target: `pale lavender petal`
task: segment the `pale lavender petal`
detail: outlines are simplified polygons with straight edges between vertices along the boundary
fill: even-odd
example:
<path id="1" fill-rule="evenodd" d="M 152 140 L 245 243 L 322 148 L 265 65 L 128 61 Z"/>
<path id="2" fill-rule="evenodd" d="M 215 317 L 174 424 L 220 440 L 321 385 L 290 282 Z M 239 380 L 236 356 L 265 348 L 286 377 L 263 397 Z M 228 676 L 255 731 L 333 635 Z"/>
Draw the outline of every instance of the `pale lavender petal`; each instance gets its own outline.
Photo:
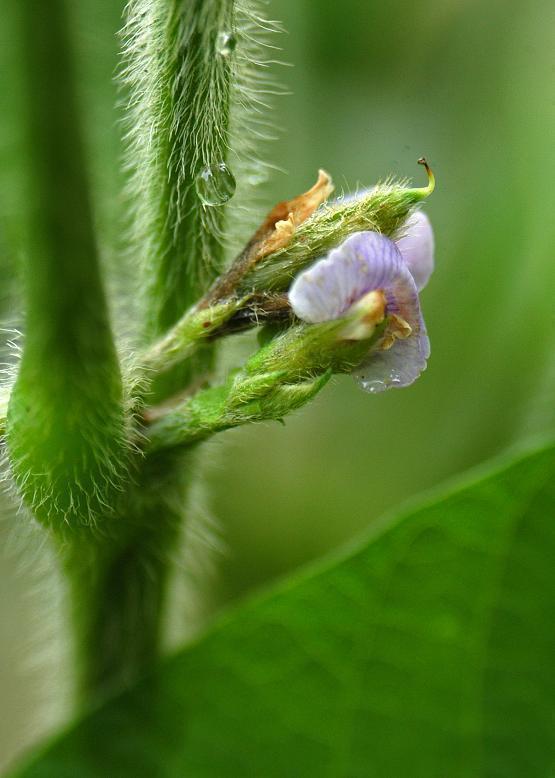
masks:
<path id="1" fill-rule="evenodd" d="M 356 302 L 369 292 L 378 289 L 384 290 L 388 315 L 395 315 L 410 326 L 411 333 L 406 339 L 397 338 L 389 349 L 380 349 L 380 343 L 374 346 L 364 361 L 352 374 L 365 391 L 376 393 L 392 387 L 402 387 L 411 384 L 425 368 L 430 352 L 430 345 L 421 311 L 416 283 L 397 245 L 389 239 L 375 232 L 360 232 L 352 235 L 339 247 L 298 276 L 290 290 L 289 297 L 293 310 L 299 318 L 311 323 L 322 322 L 340 317 Z"/>
<path id="2" fill-rule="evenodd" d="M 322 322 L 340 317 L 357 301 L 367 293 L 376 289 L 383 289 L 394 288 L 400 279 L 410 275 L 406 269 L 400 252 L 394 242 L 379 233 L 371 232 L 359 232 L 352 235 L 342 244 L 297 277 L 289 292 L 289 300 L 295 314 L 303 320 L 312 323 Z M 395 292 L 391 301 L 396 312 L 405 307 L 404 299 L 397 301 Z M 413 282 L 409 297 L 418 304 L 416 289 Z M 404 288 L 397 291 L 406 295 Z M 404 313 L 399 313 L 409 322 Z"/>
<path id="3" fill-rule="evenodd" d="M 388 313 L 398 315 L 411 326 L 412 332 L 408 338 L 396 340 L 392 347 L 386 350 L 380 350 L 379 344 L 370 351 L 366 359 L 353 373 L 355 379 L 366 392 L 377 393 L 393 387 L 400 388 L 407 386 L 414 382 L 425 368 L 430 354 L 430 345 L 421 311 L 415 282 L 407 266 L 403 264 L 402 268 L 391 285 L 385 289 Z"/>
<path id="4" fill-rule="evenodd" d="M 416 211 L 409 218 L 404 226 L 402 235 L 396 242 L 419 290 L 425 287 L 434 268 L 434 237 L 432 227 L 429 219 L 423 211 Z"/>
<path id="5" fill-rule="evenodd" d="M 393 346 L 387 350 L 373 349 L 364 361 L 353 373 L 354 378 L 364 390 L 374 394 L 392 388 L 402 388 L 413 383 L 425 369 L 430 352 L 430 345 L 423 319 L 420 316 L 420 326 L 418 332 L 403 340 L 396 340 Z"/>

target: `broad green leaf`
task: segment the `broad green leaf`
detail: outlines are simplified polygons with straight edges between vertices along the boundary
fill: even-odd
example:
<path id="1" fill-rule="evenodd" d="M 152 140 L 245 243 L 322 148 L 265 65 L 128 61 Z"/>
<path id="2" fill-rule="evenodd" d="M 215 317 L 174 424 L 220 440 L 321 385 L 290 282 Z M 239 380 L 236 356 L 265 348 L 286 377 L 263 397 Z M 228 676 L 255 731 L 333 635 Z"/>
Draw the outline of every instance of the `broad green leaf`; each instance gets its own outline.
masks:
<path id="1" fill-rule="evenodd" d="M 555 449 L 548 448 L 519 459 L 490 473 L 476 475 L 444 496 L 383 524 L 358 550 L 301 575 L 228 616 L 202 640 L 165 662 L 156 674 L 80 723 L 17 774 L 18 778 L 128 778 L 228 778 L 321 778 L 546 778 L 555 774 Z"/>

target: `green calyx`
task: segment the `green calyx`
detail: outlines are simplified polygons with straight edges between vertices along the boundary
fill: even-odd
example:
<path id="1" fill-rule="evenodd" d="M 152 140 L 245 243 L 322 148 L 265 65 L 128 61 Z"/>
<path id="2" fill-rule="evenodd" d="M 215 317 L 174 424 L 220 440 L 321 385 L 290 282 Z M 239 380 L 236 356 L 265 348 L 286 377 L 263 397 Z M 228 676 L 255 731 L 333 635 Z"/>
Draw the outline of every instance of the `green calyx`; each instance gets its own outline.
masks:
<path id="1" fill-rule="evenodd" d="M 395 236 L 415 207 L 432 193 L 435 187 L 435 179 L 425 160 L 418 161 L 425 166 L 428 176 L 428 186 L 421 188 L 410 188 L 402 183 L 388 182 L 379 184 L 368 192 L 344 201 L 339 201 L 321 206 L 314 215 L 298 227 L 289 243 L 278 251 L 265 257 L 242 281 L 240 290 L 261 290 L 277 292 L 287 289 L 294 277 L 309 264 L 322 257 L 355 232 L 368 230 L 379 232 L 387 236 Z"/>

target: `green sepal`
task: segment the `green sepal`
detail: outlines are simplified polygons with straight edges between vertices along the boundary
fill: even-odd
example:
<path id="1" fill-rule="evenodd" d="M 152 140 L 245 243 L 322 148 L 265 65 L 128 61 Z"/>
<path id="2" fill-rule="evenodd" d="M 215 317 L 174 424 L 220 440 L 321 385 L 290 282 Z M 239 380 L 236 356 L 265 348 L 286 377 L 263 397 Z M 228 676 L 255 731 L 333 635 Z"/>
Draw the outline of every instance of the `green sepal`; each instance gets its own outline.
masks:
<path id="1" fill-rule="evenodd" d="M 368 230 L 394 237 L 415 207 L 434 191 L 434 177 L 429 170 L 430 184 L 423 188 L 410 188 L 401 183 L 387 183 L 379 184 L 367 193 L 345 200 L 321 206 L 312 217 L 298 227 L 289 243 L 283 248 L 265 257 L 242 279 L 240 291 L 267 291 L 277 292 L 286 290 L 295 276 L 309 264 L 322 257 L 355 232 Z"/>

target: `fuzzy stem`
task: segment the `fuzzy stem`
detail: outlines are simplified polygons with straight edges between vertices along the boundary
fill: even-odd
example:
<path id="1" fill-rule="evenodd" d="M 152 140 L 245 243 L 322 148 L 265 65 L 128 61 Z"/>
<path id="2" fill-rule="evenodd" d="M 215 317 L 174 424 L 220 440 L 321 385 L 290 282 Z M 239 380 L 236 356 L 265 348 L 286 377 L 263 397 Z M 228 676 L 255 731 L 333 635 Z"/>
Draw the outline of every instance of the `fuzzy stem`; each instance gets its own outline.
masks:
<path id="1" fill-rule="evenodd" d="M 26 88 L 25 123 L 26 163 L 24 210 L 25 229 L 24 268 L 26 311 L 24 350 L 8 411 L 7 436 L 12 469 L 22 493 L 38 519 L 59 532 L 94 523 L 108 508 L 126 476 L 127 464 L 122 382 L 108 315 L 93 224 L 75 90 L 67 8 L 64 0 L 27 0 L 16 5 L 19 22 L 21 68 Z"/>
<path id="2" fill-rule="evenodd" d="M 252 383 L 248 386 L 235 386 L 234 389 L 245 393 L 245 399 L 237 405 L 228 386 L 201 391 L 192 399 L 166 415 L 152 426 L 149 436 L 149 451 L 154 452 L 170 450 L 174 448 L 186 448 L 203 441 L 215 434 L 248 423 L 275 420 L 281 421 L 287 414 L 299 408 L 315 397 L 328 381 L 332 373 L 328 370 L 320 376 L 293 383 L 282 382 L 280 373 L 268 374 L 260 377 L 260 384 L 255 388 L 263 393 L 259 397 L 250 395 Z"/>
<path id="3" fill-rule="evenodd" d="M 290 412 L 299 408 L 313 398 L 324 386 L 333 372 L 349 372 L 359 363 L 383 332 L 384 323 L 368 327 L 368 334 L 363 341 L 349 341 L 344 339 L 344 332 L 358 319 L 356 314 L 339 319 L 315 325 L 298 324 L 272 340 L 251 357 L 243 369 L 233 376 L 222 386 L 202 390 L 171 411 L 158 418 L 155 412 L 146 417 L 152 423 L 147 432 L 147 451 L 154 452 L 189 446 L 206 439 L 215 433 L 247 423 L 270 420 L 280 420 Z"/>
<path id="4" fill-rule="evenodd" d="M 25 220 L 24 273 L 26 297 L 26 321 L 24 349 L 16 383 L 9 401 L 6 436 L 11 467 L 19 487 L 36 518 L 48 527 L 64 558 L 72 557 L 75 563 L 67 566 L 69 588 L 75 593 L 71 606 L 75 619 L 86 620 L 93 611 L 93 601 L 107 607 L 106 591 L 98 598 L 94 582 L 101 574 L 99 564 L 85 565 L 86 559 L 100 560 L 95 550 L 121 541 L 122 525 L 114 526 L 114 506 L 125 487 L 129 464 L 122 382 L 108 314 L 93 223 L 74 82 L 68 4 L 62 0 L 27 0 L 14 4 L 19 24 L 21 68 L 26 89 L 25 136 L 27 165 L 23 214 Z M 93 657 L 98 645 L 91 633 L 84 642 L 79 631 L 76 641 Z M 4 395 L 0 400 L 0 418 L 4 416 Z"/>
<path id="5" fill-rule="evenodd" d="M 72 617 L 76 634 L 78 702 L 83 707 L 88 707 L 106 695 L 129 685 L 157 660 L 163 640 L 162 630 L 170 566 L 170 557 L 178 541 L 185 499 L 191 474 L 191 454 L 176 453 L 148 456 L 143 462 L 133 488 L 126 496 L 116 518 L 126 529 L 125 537 L 96 537 L 95 542 L 73 543 L 64 550 L 65 565 L 71 585 L 71 601 Z"/>
<path id="6" fill-rule="evenodd" d="M 211 362 L 212 347 L 204 345 L 195 364 L 183 362 L 190 353 L 189 342 L 203 340 L 203 321 L 187 319 L 176 329 L 176 342 L 163 336 L 197 300 L 222 265 L 221 233 L 224 215 L 222 206 L 203 206 L 195 186 L 195 177 L 208 165 L 223 162 L 226 154 L 231 68 L 230 58 L 218 56 L 216 49 L 219 34 L 233 29 L 233 0 L 132 0 L 126 29 L 127 81 L 131 88 L 130 113 L 130 156 L 135 171 L 130 190 L 136 201 L 135 240 L 136 254 L 143 257 L 145 336 L 147 343 L 162 335 L 162 350 L 171 360 L 149 386 L 149 399 L 160 400 L 182 389 Z M 113 523 L 125 528 L 123 536 L 98 541 L 85 566 L 81 565 L 78 545 L 67 556 L 67 566 L 73 585 L 74 617 L 78 640 L 79 675 L 82 700 L 89 701 L 133 680 L 159 657 L 163 642 L 161 628 L 172 555 L 178 542 L 185 511 L 193 454 L 175 451 L 146 454 L 135 480 L 116 510 Z M 157 348 L 150 352 L 150 359 L 158 366 Z"/>
<path id="7" fill-rule="evenodd" d="M 127 65 L 125 76 L 131 88 L 130 133 L 130 156 L 135 170 L 131 190 L 136 199 L 135 240 L 138 255 L 143 257 L 145 301 L 145 339 L 149 341 L 162 335 L 194 304 L 221 268 L 223 260 L 222 237 L 224 214 L 223 204 L 209 206 L 202 202 L 195 183 L 204 170 L 226 163 L 227 150 L 232 58 L 218 53 L 220 35 L 232 33 L 234 26 L 234 2 L 228 0 L 132 0 L 126 31 Z M 191 376 L 191 365 L 181 364 L 169 371 L 151 388 L 158 401 L 182 389 Z M 201 371 L 210 357 L 206 351 L 196 368 Z"/>
<path id="8" fill-rule="evenodd" d="M 9 401 L 9 390 L 0 387 L 0 443 L 6 432 L 6 427 L 7 413 Z"/>

